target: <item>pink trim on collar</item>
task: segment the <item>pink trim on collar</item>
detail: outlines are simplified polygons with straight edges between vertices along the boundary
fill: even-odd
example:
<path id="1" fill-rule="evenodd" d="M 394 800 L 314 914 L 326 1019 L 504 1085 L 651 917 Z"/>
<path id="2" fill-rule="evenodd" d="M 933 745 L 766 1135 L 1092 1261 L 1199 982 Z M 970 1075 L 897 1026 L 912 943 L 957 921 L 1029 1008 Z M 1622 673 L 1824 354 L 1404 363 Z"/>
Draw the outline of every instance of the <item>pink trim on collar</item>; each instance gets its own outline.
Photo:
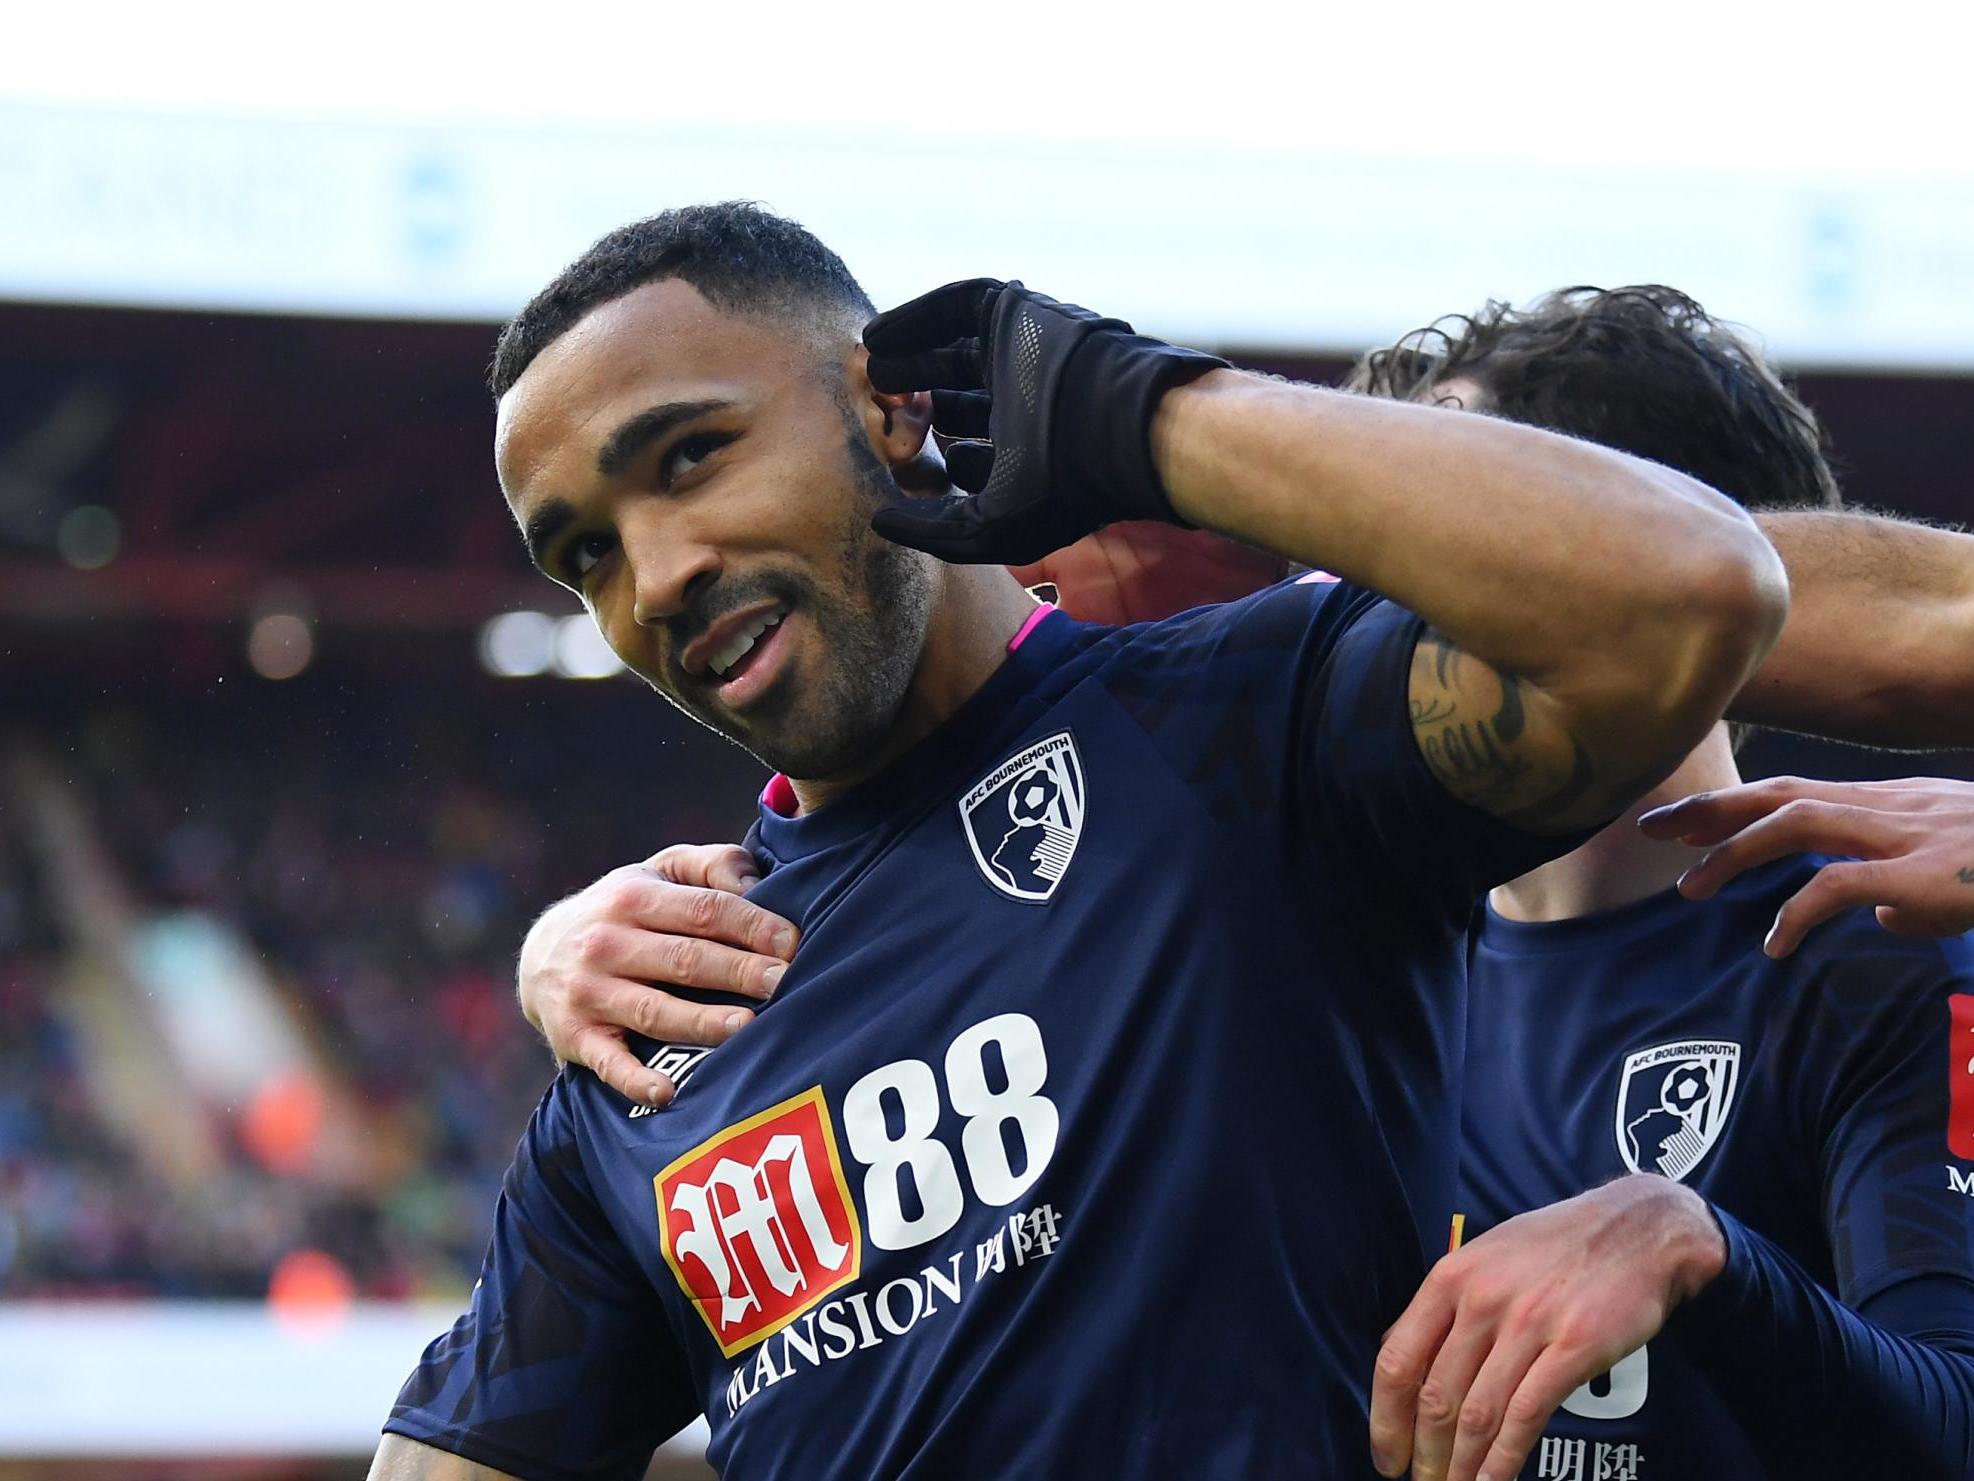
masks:
<path id="1" fill-rule="evenodd" d="M 783 817 L 793 817 L 798 813 L 799 803 L 791 782 L 784 774 L 775 773 L 764 787 L 760 798 L 761 804 L 777 815 Z"/>
<path id="2" fill-rule="evenodd" d="M 1007 645 L 1007 651 L 1012 652 L 1018 649 L 1042 620 L 1057 609 L 1055 604 L 1046 602 L 1038 605 Z"/>

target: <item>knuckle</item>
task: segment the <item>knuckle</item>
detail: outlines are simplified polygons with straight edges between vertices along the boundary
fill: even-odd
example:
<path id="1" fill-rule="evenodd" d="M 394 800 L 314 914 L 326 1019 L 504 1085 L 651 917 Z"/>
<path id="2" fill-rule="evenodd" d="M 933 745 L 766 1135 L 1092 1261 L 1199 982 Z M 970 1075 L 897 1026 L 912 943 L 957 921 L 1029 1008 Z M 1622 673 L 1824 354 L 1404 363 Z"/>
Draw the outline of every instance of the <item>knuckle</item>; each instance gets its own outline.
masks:
<path id="1" fill-rule="evenodd" d="M 1543 1397 L 1524 1388 L 1511 1397 L 1505 1408 L 1505 1418 L 1511 1424 L 1521 1429 L 1532 1428 L 1546 1421 L 1549 1408 Z"/>
<path id="2" fill-rule="evenodd" d="M 1431 1425 L 1440 1426 L 1453 1421 L 1459 1406 L 1454 1398 L 1439 1381 L 1429 1378 L 1419 1389 L 1417 1407 L 1420 1417 Z"/>
<path id="3" fill-rule="evenodd" d="M 571 952 L 578 964 L 587 968 L 602 967 L 610 959 L 616 943 L 614 931 L 609 927 L 600 923 L 589 923 L 572 933 L 569 944 Z"/>
<path id="4" fill-rule="evenodd" d="M 669 936 L 664 938 L 660 961 L 662 971 L 669 980 L 682 984 L 689 983 L 698 967 L 703 950 L 702 943 L 690 937 Z"/>
<path id="5" fill-rule="evenodd" d="M 645 887 L 643 883 L 633 878 L 612 879 L 599 893 L 599 904 L 607 915 L 619 917 L 634 917 L 638 913 L 643 901 Z"/>
<path id="6" fill-rule="evenodd" d="M 633 1002 L 630 1015 L 633 1028 L 645 1037 L 655 1037 L 662 1028 L 664 999 L 660 993 L 648 990 L 638 994 Z"/>
<path id="7" fill-rule="evenodd" d="M 1840 893 L 1848 889 L 1871 887 L 1882 875 L 1882 867 L 1875 862 L 1859 860 L 1833 864 L 1825 867 L 1811 883 L 1826 893 Z"/>
<path id="8" fill-rule="evenodd" d="M 1378 1354 L 1375 1365 L 1376 1379 L 1390 1387 L 1406 1391 L 1418 1384 L 1416 1364 L 1410 1352 L 1400 1345 L 1388 1343 Z"/>
<path id="9" fill-rule="evenodd" d="M 1458 1430 L 1469 1437 L 1484 1438 L 1492 1435 L 1499 1427 L 1499 1415 L 1491 1401 L 1471 1395 L 1460 1408 L 1456 1423 Z"/>
<path id="10" fill-rule="evenodd" d="M 711 933 L 720 923 L 722 896 L 707 890 L 695 890 L 686 897 L 684 915 L 689 928 L 702 934 Z"/>

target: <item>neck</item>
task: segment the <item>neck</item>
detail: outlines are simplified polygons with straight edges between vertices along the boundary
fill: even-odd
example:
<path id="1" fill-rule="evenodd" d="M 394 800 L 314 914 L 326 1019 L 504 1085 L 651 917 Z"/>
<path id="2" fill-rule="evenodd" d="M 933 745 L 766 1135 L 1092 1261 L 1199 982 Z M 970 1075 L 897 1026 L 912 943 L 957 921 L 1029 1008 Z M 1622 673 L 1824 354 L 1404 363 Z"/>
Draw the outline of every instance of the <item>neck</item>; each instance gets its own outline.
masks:
<path id="1" fill-rule="evenodd" d="M 1525 922 L 1557 921 L 1615 909 L 1668 889 L 1702 856 L 1703 850 L 1648 838 L 1635 827 L 1638 816 L 1647 810 L 1707 790 L 1733 785 L 1740 781 L 1725 725 L 1717 727 L 1669 778 L 1621 817 L 1574 851 L 1491 891 L 1489 899 L 1494 911 L 1506 919 Z"/>
<path id="2" fill-rule="evenodd" d="M 801 813 L 809 813 L 885 768 L 939 726 L 979 690 L 1007 658 L 1008 645 L 1036 609 L 1035 601 L 1002 566 L 965 566 L 941 564 L 937 569 L 937 583 L 924 646 L 894 724 L 866 759 L 854 768 L 822 779 L 790 780 Z"/>

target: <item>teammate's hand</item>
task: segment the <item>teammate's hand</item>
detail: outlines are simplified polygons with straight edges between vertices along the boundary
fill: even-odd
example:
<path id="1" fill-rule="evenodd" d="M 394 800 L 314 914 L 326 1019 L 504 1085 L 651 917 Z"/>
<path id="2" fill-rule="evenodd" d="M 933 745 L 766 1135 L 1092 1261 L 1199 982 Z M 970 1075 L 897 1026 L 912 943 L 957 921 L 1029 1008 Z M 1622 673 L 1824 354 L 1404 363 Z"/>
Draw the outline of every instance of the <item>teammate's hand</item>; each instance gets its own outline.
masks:
<path id="1" fill-rule="evenodd" d="M 664 1106 L 675 1092 L 669 1078 L 641 1063 L 625 1046 L 626 1030 L 654 1039 L 698 1045 L 720 1044 L 754 1017 L 748 1009 L 686 1001 L 652 986 L 659 983 L 735 993 L 762 1000 L 771 996 L 797 944 L 795 925 L 739 898 L 759 877 L 748 851 L 732 845 L 678 846 L 612 872 L 547 910 L 530 929 L 520 954 L 516 985 L 523 1013 L 543 1034 L 558 1059 L 584 1065 L 619 1093 L 641 1104 Z"/>
<path id="2" fill-rule="evenodd" d="M 1699 1292 L 1724 1267 L 1727 1246 L 1717 1224 L 1698 1194 L 1662 1177 L 1638 1174 L 1510 1220 L 1441 1259 L 1385 1339 L 1376 1363 L 1371 1408 L 1373 1462 L 1383 1476 L 1400 1476 L 1409 1464 L 1414 1481 L 1511 1481 L 1562 1399 L 1656 1335 L 1675 1306 Z"/>
<path id="3" fill-rule="evenodd" d="M 1765 941 L 1764 952 L 1777 959 L 1793 952 L 1809 930 L 1847 908 L 1870 905 L 1883 928 L 1905 936 L 1948 936 L 1974 929 L 1974 783 L 1925 777 L 1879 782 L 1826 782 L 1784 776 L 1703 793 L 1642 815 L 1639 826 L 1650 836 L 1713 849 L 1678 882 L 1689 899 L 1706 899 L 1741 872 L 1792 853 L 1814 852 L 1853 856 L 1853 860 L 1828 864 L 1782 906 Z"/>
<path id="4" fill-rule="evenodd" d="M 1130 519 L 1177 521 L 1153 460 L 1148 438 L 1153 414 L 1165 391 L 1227 364 L 1224 360 L 1135 334 L 1130 325 L 997 279 L 952 283 L 875 317 L 864 330 L 871 384 L 881 392 L 931 390 L 935 430 L 954 440 L 945 453 L 953 484 L 971 493 L 907 499 L 879 511 L 872 524 L 882 536 L 953 562 L 1017 564 L 1034 561 L 1110 523 Z"/>

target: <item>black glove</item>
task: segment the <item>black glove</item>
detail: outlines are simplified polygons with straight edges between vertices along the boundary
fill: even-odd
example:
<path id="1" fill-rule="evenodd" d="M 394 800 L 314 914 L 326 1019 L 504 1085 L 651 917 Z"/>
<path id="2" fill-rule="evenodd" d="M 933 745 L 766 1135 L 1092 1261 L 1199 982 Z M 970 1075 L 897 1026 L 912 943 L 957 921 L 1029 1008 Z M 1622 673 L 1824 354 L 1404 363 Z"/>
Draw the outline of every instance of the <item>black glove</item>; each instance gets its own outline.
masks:
<path id="1" fill-rule="evenodd" d="M 1148 439 L 1153 414 L 1164 393 L 1228 362 L 1136 334 L 1130 325 L 997 279 L 955 282 L 875 317 L 864 331 L 871 383 L 881 392 L 932 390 L 934 429 L 957 440 L 946 451 L 953 484 L 974 493 L 906 499 L 878 511 L 872 525 L 883 537 L 956 563 L 1030 563 L 1112 522 L 1143 518 L 1185 524 L 1173 510 L 1153 462 Z"/>

